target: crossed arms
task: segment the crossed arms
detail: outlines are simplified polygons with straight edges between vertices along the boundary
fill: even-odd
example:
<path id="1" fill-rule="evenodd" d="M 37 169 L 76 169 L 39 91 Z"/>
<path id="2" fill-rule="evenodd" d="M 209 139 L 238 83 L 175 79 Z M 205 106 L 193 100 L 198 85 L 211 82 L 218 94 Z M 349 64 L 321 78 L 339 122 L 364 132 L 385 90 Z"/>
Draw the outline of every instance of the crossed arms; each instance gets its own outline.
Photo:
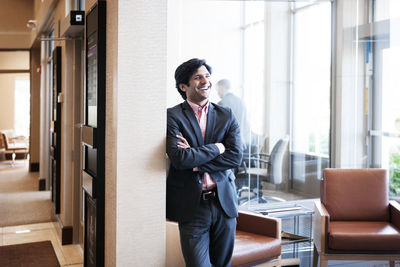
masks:
<path id="1" fill-rule="evenodd" d="M 221 140 L 216 140 L 216 143 L 206 144 L 196 147 L 190 144 L 190 139 L 181 134 L 183 129 L 180 129 L 177 119 L 172 116 L 168 116 L 167 129 L 167 152 L 172 164 L 175 168 L 180 170 L 187 169 L 192 169 L 197 167 L 199 172 L 209 172 L 224 171 L 236 167 L 240 164 L 242 157 L 240 134 L 239 125 L 233 116 L 228 122 L 228 126 L 226 132 L 216 134 L 217 136 L 221 135 Z"/>

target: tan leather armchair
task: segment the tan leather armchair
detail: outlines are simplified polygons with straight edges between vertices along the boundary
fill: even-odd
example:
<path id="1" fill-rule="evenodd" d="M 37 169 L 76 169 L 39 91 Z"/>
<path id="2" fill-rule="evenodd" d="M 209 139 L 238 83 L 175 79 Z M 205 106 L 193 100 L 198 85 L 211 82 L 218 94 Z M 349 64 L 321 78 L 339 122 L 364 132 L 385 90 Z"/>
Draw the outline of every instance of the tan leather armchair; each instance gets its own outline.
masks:
<path id="1" fill-rule="evenodd" d="M 324 169 L 324 179 L 321 182 L 321 200 L 315 202 L 314 229 L 314 253 L 313 266 L 317 266 L 319 256 L 321 267 L 328 266 L 328 260 L 390 260 L 390 266 L 394 266 L 394 260 L 400 260 L 400 205 L 395 201 L 388 201 L 388 182 L 386 170 L 380 169 Z"/>
<path id="2" fill-rule="evenodd" d="M 280 219 L 240 211 L 237 220 L 236 234 L 231 266 L 252 266 L 263 263 L 263 266 L 281 266 L 281 223 Z"/>
<path id="3" fill-rule="evenodd" d="M 261 263 L 263 267 L 276 266 L 281 266 L 281 220 L 279 219 L 247 212 L 239 211 L 239 215 L 237 219 L 237 224 L 234 249 L 232 259 L 231 266 L 234 267 L 254 266 Z M 166 239 L 166 267 L 180 267 L 185 265 L 180 245 L 178 223 L 167 220 L 166 225 L 167 238 Z"/>

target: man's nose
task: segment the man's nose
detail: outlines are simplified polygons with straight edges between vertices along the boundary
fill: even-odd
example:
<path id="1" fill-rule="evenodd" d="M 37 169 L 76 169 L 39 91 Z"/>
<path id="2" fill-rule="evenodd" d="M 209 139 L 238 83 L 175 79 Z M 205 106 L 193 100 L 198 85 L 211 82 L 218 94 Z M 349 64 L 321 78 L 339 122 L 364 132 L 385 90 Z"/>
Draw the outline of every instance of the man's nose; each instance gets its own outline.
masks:
<path id="1" fill-rule="evenodd" d="M 208 83 L 209 79 L 207 77 L 203 76 L 202 76 L 200 81 L 202 82 L 200 83 Z"/>

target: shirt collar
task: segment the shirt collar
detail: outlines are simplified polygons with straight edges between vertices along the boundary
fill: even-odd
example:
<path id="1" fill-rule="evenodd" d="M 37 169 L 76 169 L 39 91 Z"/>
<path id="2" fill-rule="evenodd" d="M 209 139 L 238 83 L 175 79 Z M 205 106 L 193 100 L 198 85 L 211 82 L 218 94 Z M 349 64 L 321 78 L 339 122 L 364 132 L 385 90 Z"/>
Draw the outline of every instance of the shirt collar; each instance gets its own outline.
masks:
<path id="1" fill-rule="evenodd" d="M 196 115 L 201 111 L 199 110 L 202 110 L 206 112 L 207 115 L 208 113 L 209 108 L 208 108 L 210 103 L 209 101 L 202 107 L 199 105 L 192 102 L 188 100 L 187 99 L 188 104 L 189 104 Z"/>

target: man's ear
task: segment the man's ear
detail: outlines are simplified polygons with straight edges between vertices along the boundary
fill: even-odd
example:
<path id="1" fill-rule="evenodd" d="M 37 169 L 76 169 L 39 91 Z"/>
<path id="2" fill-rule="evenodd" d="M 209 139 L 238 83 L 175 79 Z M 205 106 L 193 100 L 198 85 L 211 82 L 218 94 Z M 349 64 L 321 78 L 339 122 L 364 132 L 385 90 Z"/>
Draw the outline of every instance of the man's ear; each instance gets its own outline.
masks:
<path id="1" fill-rule="evenodd" d="M 186 86 L 185 85 L 181 83 L 180 85 L 179 83 L 179 86 L 180 90 L 186 92 Z"/>

